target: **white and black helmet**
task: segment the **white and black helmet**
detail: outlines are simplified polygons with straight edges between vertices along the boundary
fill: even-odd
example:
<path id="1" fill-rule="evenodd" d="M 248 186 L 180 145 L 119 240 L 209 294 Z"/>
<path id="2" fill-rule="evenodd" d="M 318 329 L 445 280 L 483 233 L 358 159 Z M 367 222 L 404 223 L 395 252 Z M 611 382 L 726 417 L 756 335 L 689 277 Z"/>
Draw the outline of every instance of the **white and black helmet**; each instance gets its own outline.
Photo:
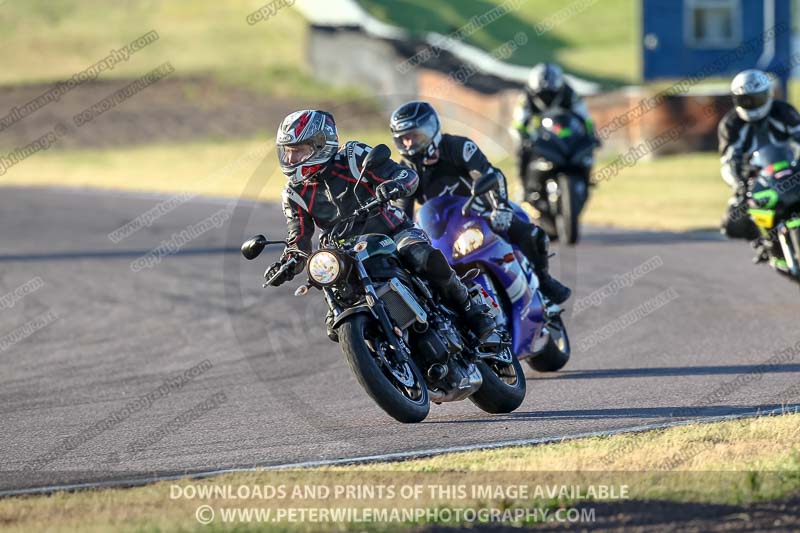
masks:
<path id="1" fill-rule="evenodd" d="M 552 63 L 541 63 L 534 66 L 530 72 L 527 84 L 527 89 L 533 99 L 538 100 L 536 103 L 540 108 L 545 109 L 550 108 L 557 100 L 564 88 L 564 78 L 563 71 L 560 66 Z"/>
<path id="2" fill-rule="evenodd" d="M 754 69 L 750 69 L 741 72 L 735 76 L 731 83 L 731 94 L 736 112 L 741 119 L 748 122 L 759 121 L 767 116 L 773 103 L 772 82 L 765 72 Z"/>
<path id="3" fill-rule="evenodd" d="M 390 128 L 395 145 L 401 154 L 408 157 L 420 156 L 430 158 L 434 156 L 442 137 L 441 132 L 441 125 L 438 114 L 430 103 L 420 101 L 411 101 L 400 106 L 392 113 L 390 121 Z"/>

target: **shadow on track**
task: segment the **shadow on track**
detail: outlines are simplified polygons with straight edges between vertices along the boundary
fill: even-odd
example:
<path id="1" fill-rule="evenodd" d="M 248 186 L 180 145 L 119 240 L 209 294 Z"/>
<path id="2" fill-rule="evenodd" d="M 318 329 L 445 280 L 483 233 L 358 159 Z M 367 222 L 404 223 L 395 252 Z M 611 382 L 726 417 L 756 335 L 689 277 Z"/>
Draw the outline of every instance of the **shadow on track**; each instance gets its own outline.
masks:
<path id="1" fill-rule="evenodd" d="M 620 230 L 605 228 L 590 228 L 585 232 L 584 240 L 593 244 L 603 244 L 619 246 L 634 245 L 648 245 L 703 242 L 720 242 L 728 240 L 715 229 L 704 229 L 681 232 L 659 231 L 642 231 Z"/>
<path id="2" fill-rule="evenodd" d="M 471 418 L 467 419 L 426 421 L 425 424 L 462 424 L 491 422 L 495 423 L 522 422 L 534 420 L 540 420 L 625 419 L 635 418 L 650 419 L 658 419 L 665 422 L 670 419 L 681 420 L 703 417 L 714 417 L 734 415 L 743 415 L 759 411 L 768 411 L 780 409 L 787 406 L 776 404 L 756 405 L 737 406 L 725 405 L 692 407 L 692 416 L 686 416 L 687 407 L 667 406 L 663 407 L 592 409 L 548 411 L 518 411 L 505 415 L 497 415 L 491 418 Z"/>
<path id="3" fill-rule="evenodd" d="M 800 373 L 800 363 L 792 364 L 774 364 L 730 365 L 682 367 L 627 368 L 619 369 L 604 369 L 577 371 L 561 371 L 557 374 L 544 377 L 526 377 L 530 381 L 541 379 L 555 379 L 559 380 L 572 379 L 596 379 L 619 378 L 654 377 L 720 375 L 735 375 L 755 373 Z"/>
<path id="4" fill-rule="evenodd" d="M 14 254 L 0 254 L 0 262 L 25 262 L 48 261 L 67 261 L 85 259 L 122 258 L 138 258 L 153 251 L 153 247 L 149 249 L 114 250 L 91 250 L 42 253 Z M 219 247 L 204 247 L 181 250 L 166 255 L 162 258 L 167 258 L 171 256 L 192 255 L 206 255 L 240 253 L 239 247 L 221 246 Z"/>

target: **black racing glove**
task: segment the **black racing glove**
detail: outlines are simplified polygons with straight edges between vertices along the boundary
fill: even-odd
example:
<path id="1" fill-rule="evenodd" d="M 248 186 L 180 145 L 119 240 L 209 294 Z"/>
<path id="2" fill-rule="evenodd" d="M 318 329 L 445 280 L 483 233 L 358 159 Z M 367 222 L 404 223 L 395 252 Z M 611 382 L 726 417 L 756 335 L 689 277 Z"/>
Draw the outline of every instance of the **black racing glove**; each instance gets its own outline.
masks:
<path id="1" fill-rule="evenodd" d="M 296 264 L 292 264 L 287 268 L 275 279 L 269 285 L 276 287 L 284 283 L 293 279 L 298 269 Z M 291 255 L 286 255 L 272 265 L 265 271 L 264 276 L 266 280 L 269 280 L 278 273 L 287 262 L 296 258 Z"/>
<path id="2" fill-rule="evenodd" d="M 394 181 L 387 181 L 382 183 L 376 188 L 375 193 L 377 200 L 384 203 L 402 197 L 404 190 L 402 186 Z"/>

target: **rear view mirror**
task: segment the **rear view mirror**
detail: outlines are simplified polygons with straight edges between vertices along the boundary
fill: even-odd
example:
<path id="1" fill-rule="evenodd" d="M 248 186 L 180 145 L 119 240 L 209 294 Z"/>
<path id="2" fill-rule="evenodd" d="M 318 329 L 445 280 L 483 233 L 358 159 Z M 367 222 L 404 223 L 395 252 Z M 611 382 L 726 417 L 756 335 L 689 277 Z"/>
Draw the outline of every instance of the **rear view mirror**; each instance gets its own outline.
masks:
<path id="1" fill-rule="evenodd" d="M 494 189 L 498 186 L 498 175 L 494 172 L 483 175 L 474 181 L 472 185 L 472 196 L 480 196 Z"/>
<path id="2" fill-rule="evenodd" d="M 244 242 L 241 247 L 242 256 L 249 260 L 255 259 L 263 250 L 268 243 L 267 239 L 262 235 L 258 235 Z"/>
<path id="3" fill-rule="evenodd" d="M 379 144 L 372 149 L 364 159 L 363 168 L 371 170 L 380 166 L 390 159 L 391 155 L 391 151 L 386 144 Z"/>

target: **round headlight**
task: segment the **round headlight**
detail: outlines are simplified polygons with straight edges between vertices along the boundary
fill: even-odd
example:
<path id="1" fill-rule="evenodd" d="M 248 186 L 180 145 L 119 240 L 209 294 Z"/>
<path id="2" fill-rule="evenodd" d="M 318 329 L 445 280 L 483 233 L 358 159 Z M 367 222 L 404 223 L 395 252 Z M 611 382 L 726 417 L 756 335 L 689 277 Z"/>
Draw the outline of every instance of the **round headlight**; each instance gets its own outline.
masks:
<path id="1" fill-rule="evenodd" d="M 454 243 L 454 255 L 458 257 L 464 256 L 476 250 L 482 246 L 484 241 L 484 234 L 478 227 L 471 227 L 462 232 Z"/>
<path id="2" fill-rule="evenodd" d="M 336 281 L 340 274 L 341 270 L 341 265 L 339 260 L 335 254 L 327 251 L 320 251 L 315 254 L 309 259 L 308 266 L 308 272 L 311 279 L 320 284 L 330 284 Z"/>

